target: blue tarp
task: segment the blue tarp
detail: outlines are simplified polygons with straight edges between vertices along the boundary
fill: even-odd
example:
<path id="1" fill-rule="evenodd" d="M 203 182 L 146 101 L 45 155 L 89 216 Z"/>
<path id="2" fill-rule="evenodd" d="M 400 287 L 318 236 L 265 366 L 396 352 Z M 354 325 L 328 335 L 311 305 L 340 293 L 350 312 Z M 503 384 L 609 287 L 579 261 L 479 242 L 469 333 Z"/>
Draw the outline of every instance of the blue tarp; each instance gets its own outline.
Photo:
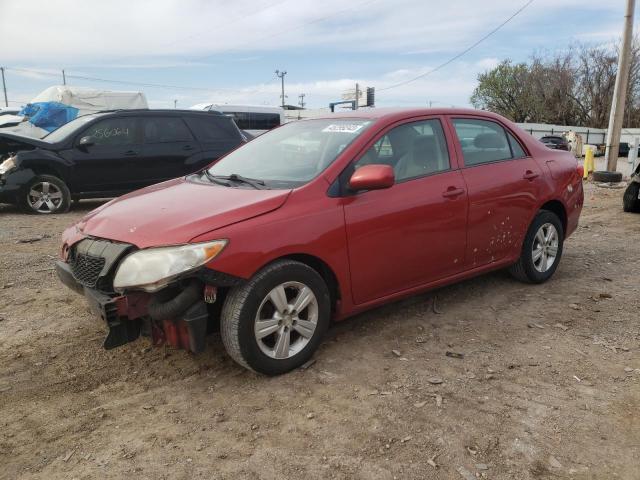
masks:
<path id="1" fill-rule="evenodd" d="M 35 126 L 51 132 L 63 125 L 74 119 L 78 116 L 79 109 L 57 102 L 38 102 L 28 104 L 20 111 L 19 115 L 27 116 L 29 121 Z"/>

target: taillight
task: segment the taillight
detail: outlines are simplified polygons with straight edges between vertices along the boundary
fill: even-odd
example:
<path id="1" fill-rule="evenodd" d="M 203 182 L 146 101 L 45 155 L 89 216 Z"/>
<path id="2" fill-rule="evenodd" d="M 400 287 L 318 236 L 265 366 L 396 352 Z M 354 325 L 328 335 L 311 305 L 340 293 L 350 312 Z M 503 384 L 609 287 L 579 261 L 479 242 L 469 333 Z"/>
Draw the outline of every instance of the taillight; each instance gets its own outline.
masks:
<path id="1" fill-rule="evenodd" d="M 577 172 L 580 178 L 582 179 L 584 176 L 584 167 L 582 164 L 578 163 L 577 166 Z"/>

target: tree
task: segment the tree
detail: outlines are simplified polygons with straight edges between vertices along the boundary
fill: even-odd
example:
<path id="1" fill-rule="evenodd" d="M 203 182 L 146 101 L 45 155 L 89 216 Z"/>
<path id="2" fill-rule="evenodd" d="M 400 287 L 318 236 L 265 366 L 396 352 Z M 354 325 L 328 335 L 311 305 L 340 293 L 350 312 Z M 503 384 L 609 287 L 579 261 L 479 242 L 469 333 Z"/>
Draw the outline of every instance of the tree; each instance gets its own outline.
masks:
<path id="1" fill-rule="evenodd" d="M 531 122 L 606 128 L 608 121 L 617 68 L 618 52 L 608 47 L 579 45 L 559 52 L 533 55 L 528 63 L 512 64 L 511 60 L 505 60 L 493 69 L 478 75 L 478 84 L 471 97 L 471 102 L 474 107 L 489 110 L 503 115 L 517 122 Z M 640 125 L 640 45 L 637 40 L 634 44 L 625 117 L 625 126 Z"/>
<path id="2" fill-rule="evenodd" d="M 479 85 L 474 91 L 470 101 L 474 107 L 499 113 L 518 122 L 527 121 L 531 116 L 535 107 L 535 99 L 532 95 L 529 68 L 526 63 L 514 64 L 508 59 L 503 61 L 493 69 L 478 76 Z"/>

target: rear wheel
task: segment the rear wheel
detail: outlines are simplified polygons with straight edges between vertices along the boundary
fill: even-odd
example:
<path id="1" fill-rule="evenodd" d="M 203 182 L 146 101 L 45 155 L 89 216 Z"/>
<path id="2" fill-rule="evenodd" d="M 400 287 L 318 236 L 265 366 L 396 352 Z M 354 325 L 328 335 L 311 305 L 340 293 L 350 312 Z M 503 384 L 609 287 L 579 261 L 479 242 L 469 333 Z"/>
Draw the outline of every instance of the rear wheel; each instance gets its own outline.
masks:
<path id="1" fill-rule="evenodd" d="M 259 272 L 247 283 L 230 291 L 223 306 L 221 317 L 221 333 L 223 342 L 228 353 L 239 364 L 254 371 L 268 375 L 279 375 L 298 367 L 309 360 L 319 345 L 330 322 L 330 298 L 327 286 L 321 276 L 313 269 L 305 264 L 290 260 L 281 260 L 273 263 Z"/>
<path id="2" fill-rule="evenodd" d="M 69 210 L 71 198 L 69 190 L 65 183 L 57 177 L 49 175 L 38 175 L 28 183 L 19 198 L 19 204 L 22 209 L 28 213 L 39 214 L 63 213 Z"/>
<path id="3" fill-rule="evenodd" d="M 640 200 L 639 196 L 640 192 L 640 183 L 632 181 L 627 187 L 624 193 L 623 198 L 623 210 L 626 212 L 631 212 L 640 213 Z"/>
<path id="4" fill-rule="evenodd" d="M 549 279 L 557 268 L 562 254 L 564 237 L 564 231 L 560 219 L 552 212 L 542 209 L 535 217 L 528 230 L 524 240 L 520 258 L 509 270 L 513 277 L 521 281 L 529 283 L 542 283 Z"/>

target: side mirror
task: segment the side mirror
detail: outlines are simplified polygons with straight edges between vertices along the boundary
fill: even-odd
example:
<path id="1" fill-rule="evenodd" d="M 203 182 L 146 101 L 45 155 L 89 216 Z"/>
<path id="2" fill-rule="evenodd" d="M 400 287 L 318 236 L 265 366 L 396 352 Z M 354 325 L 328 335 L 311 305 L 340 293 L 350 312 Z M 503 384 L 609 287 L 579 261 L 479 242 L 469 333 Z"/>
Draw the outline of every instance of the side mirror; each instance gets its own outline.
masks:
<path id="1" fill-rule="evenodd" d="M 93 137 L 89 136 L 85 136 L 80 139 L 79 144 L 80 147 L 85 148 L 95 144 L 95 141 Z"/>
<path id="2" fill-rule="evenodd" d="M 358 168 L 352 175 L 349 181 L 349 185 L 350 189 L 355 191 L 368 190 L 374 190 L 390 188 L 395 182 L 395 175 L 392 167 L 388 165 L 378 164 L 370 164 Z"/>

